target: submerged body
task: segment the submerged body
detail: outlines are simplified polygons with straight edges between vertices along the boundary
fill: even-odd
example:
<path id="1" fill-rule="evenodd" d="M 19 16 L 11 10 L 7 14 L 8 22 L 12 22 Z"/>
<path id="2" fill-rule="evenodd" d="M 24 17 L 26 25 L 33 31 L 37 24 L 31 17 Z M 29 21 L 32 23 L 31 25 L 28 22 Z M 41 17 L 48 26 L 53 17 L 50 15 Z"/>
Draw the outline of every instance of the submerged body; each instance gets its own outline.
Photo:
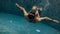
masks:
<path id="1" fill-rule="evenodd" d="M 35 21 L 38 22 L 44 20 L 48 20 L 52 21 L 56 23 L 60 23 L 59 22 L 58 20 L 54 20 L 48 17 L 43 17 L 39 16 L 41 15 L 42 8 L 38 8 L 35 6 L 32 7 L 32 10 L 35 10 L 35 12 L 31 11 L 28 13 L 27 12 L 24 8 L 20 6 L 16 3 L 16 6 L 23 11 L 24 15 L 24 17 L 26 17 L 29 21 L 33 22 L 31 21 Z"/>

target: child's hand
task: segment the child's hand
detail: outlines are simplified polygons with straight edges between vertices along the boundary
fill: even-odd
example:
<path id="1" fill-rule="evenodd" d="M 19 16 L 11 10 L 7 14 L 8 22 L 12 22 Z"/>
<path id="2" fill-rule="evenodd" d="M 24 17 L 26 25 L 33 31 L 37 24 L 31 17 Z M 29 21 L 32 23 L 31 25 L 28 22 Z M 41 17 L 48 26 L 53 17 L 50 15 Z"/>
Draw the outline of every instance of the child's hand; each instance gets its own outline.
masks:
<path id="1" fill-rule="evenodd" d="M 40 11 L 44 10 L 43 9 L 42 6 L 41 8 L 36 8 L 41 10 Z"/>

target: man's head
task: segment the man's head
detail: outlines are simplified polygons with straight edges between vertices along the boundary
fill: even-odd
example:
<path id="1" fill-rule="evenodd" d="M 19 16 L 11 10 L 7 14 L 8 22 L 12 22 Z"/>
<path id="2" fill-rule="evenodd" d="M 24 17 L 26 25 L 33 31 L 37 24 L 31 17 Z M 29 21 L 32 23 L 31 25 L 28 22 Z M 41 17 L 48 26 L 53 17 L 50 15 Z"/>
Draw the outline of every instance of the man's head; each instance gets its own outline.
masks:
<path id="1" fill-rule="evenodd" d="M 37 10 L 37 6 L 33 6 L 32 8 L 33 10 Z"/>

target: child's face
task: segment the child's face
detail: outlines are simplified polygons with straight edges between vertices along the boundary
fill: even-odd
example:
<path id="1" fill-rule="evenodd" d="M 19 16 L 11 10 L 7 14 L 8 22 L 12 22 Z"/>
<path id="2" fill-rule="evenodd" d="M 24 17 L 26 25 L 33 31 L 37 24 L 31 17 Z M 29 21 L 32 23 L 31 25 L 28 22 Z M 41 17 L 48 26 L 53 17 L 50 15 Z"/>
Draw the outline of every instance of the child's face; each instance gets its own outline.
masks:
<path id="1" fill-rule="evenodd" d="M 35 10 L 38 8 L 35 6 L 33 6 L 32 9 Z"/>

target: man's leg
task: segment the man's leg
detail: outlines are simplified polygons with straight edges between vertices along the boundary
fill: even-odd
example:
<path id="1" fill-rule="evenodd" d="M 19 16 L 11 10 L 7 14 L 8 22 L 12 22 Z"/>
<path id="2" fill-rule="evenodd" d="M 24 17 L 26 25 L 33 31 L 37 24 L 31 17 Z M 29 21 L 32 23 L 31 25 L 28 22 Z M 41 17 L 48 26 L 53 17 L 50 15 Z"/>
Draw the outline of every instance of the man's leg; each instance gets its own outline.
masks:
<path id="1" fill-rule="evenodd" d="M 47 20 L 52 21 L 56 23 L 60 23 L 59 22 L 58 20 L 54 20 L 50 18 L 46 17 L 38 18 L 41 20 Z"/>
<path id="2" fill-rule="evenodd" d="M 22 7 L 20 6 L 16 3 L 16 6 L 23 11 L 25 17 L 26 16 L 28 15 L 28 14 L 26 10 Z"/>

